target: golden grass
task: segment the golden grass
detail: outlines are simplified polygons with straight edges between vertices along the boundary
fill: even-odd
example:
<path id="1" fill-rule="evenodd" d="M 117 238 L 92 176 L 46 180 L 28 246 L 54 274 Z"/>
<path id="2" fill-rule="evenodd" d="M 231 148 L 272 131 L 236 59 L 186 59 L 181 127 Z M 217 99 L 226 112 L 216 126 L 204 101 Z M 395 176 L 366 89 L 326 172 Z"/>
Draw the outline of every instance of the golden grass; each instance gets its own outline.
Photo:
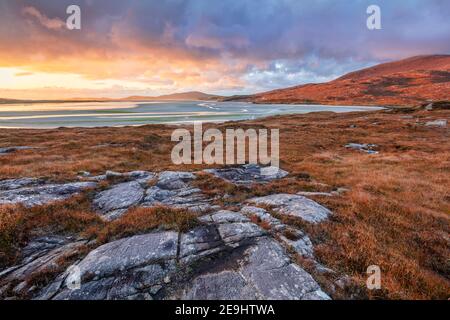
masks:
<path id="1" fill-rule="evenodd" d="M 194 227 L 198 224 L 197 215 L 185 209 L 175 209 L 163 206 L 147 208 L 140 207 L 132 209 L 127 213 L 118 219 L 107 224 L 102 228 L 88 228 L 85 234 L 89 237 L 93 237 L 97 239 L 99 243 L 105 243 L 120 238 L 145 233 L 154 229 L 175 230 L 180 232 L 184 232 Z"/>

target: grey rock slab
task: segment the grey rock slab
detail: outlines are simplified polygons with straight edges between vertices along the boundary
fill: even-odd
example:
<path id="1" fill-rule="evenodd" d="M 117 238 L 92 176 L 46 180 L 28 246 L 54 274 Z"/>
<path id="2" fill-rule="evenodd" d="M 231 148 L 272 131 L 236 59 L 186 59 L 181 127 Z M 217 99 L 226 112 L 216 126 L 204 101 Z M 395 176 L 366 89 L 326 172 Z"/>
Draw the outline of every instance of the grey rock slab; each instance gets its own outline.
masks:
<path id="1" fill-rule="evenodd" d="M 139 235 L 114 241 L 101 246 L 92 251 L 77 265 L 80 269 L 82 277 L 92 276 L 99 278 L 110 276 L 126 270 L 146 265 L 176 258 L 178 238 L 178 232 L 168 231 L 166 232 L 157 232 L 144 235 Z"/>
<path id="2" fill-rule="evenodd" d="M 211 215 L 211 217 L 212 221 L 219 224 L 224 223 L 233 223 L 246 222 L 250 222 L 250 219 L 243 215 L 239 213 L 231 211 L 225 210 L 221 210 Z"/>
<path id="3" fill-rule="evenodd" d="M 234 246 L 239 246 L 242 241 L 261 236 L 265 234 L 265 231 L 255 224 L 251 223 L 228 223 L 224 224 L 219 224 L 218 227 L 219 233 L 222 239 L 227 245 Z"/>
<path id="4" fill-rule="evenodd" d="M 243 206 L 240 212 L 248 216 L 252 216 L 256 217 L 263 222 L 267 223 L 273 231 L 281 231 L 285 229 L 287 227 L 283 224 L 282 224 L 280 220 L 274 217 L 264 209 L 262 208 L 250 206 Z"/>
<path id="5" fill-rule="evenodd" d="M 249 164 L 238 167 L 227 168 L 223 169 L 207 169 L 203 171 L 213 175 L 217 177 L 228 181 L 236 184 L 247 185 L 254 183 L 262 183 L 277 179 L 281 179 L 288 175 L 289 173 L 277 167 L 262 167 L 258 165 Z"/>
<path id="6" fill-rule="evenodd" d="M 206 226 L 201 226 L 181 235 L 180 242 L 180 257 L 184 263 L 191 262 L 200 258 L 206 255 L 217 252 L 223 249 L 224 247 L 219 234 L 215 226 L 213 225 L 204 225 Z"/>
<path id="7" fill-rule="evenodd" d="M 146 195 L 144 199 L 143 206 L 150 207 L 161 205 L 169 206 L 171 207 L 188 209 L 195 212 L 205 212 L 211 210 L 212 208 L 210 201 L 204 194 L 202 194 L 200 189 L 194 188 L 187 186 L 180 189 L 164 189 L 157 186 L 153 186 L 146 191 Z"/>
<path id="8" fill-rule="evenodd" d="M 213 299 L 224 300 L 255 299 L 274 300 L 306 300 L 310 299 L 321 300 L 330 298 L 321 289 L 317 282 L 304 270 L 291 262 L 285 250 L 275 240 L 265 237 L 261 237 L 253 244 L 246 248 L 236 261 L 237 269 L 228 269 L 216 271 L 207 271 L 195 277 L 182 291 L 181 298 L 193 300 L 209 300 Z"/>
<path id="9" fill-rule="evenodd" d="M 138 299 L 152 299 L 151 293 L 155 293 L 165 284 L 170 281 L 170 276 L 176 269 L 176 262 L 178 233 L 169 231 L 165 232 L 158 232 L 117 240 L 99 247 L 90 252 L 82 261 L 70 268 L 79 272 L 81 279 L 81 287 L 76 290 L 67 289 L 67 284 L 52 298 L 56 300 L 81 300 L 85 299 L 89 300 Z M 69 276 L 76 271 L 70 271 Z"/>
<path id="10" fill-rule="evenodd" d="M 288 239 L 286 236 L 282 235 L 279 236 L 280 240 L 292 248 L 295 252 L 301 256 L 309 258 L 313 258 L 314 256 L 314 250 L 313 245 L 309 237 L 302 232 L 298 230 L 292 229 L 291 232 L 296 235 L 297 240 Z"/>
<path id="11" fill-rule="evenodd" d="M 195 179 L 197 177 L 193 173 L 189 172 L 180 172 L 170 171 L 161 172 L 158 176 L 158 180 L 156 186 L 162 189 L 170 190 L 174 190 L 183 189 L 188 187 L 188 182 Z"/>
<path id="12" fill-rule="evenodd" d="M 251 300 L 260 298 L 255 289 L 251 287 L 241 275 L 237 272 L 229 270 L 218 273 L 208 274 L 198 277 L 193 281 L 190 289 L 186 291 L 182 297 L 183 300 Z"/>
<path id="13" fill-rule="evenodd" d="M 92 182 L 73 182 L 75 183 L 59 184 L 52 184 L 27 187 L 24 187 L 12 190 L 0 191 L 0 204 L 13 204 L 20 203 L 28 207 L 50 203 L 51 202 L 64 200 L 74 195 L 79 193 L 85 189 L 96 187 L 96 183 Z"/>
<path id="14" fill-rule="evenodd" d="M 242 267 L 241 273 L 247 281 L 251 283 L 265 299 L 274 300 L 298 300 L 309 299 L 312 293 L 320 292 L 322 294 L 314 296 L 317 299 L 329 299 L 329 297 L 323 292 L 318 284 L 310 274 L 296 264 L 291 263 L 284 250 L 281 246 L 272 239 L 264 238 L 259 240 L 257 245 L 250 248 L 247 251 L 246 263 Z"/>
<path id="15" fill-rule="evenodd" d="M 274 194 L 269 196 L 254 198 L 250 199 L 248 202 L 258 205 L 268 205 L 274 207 L 277 213 L 300 218 L 311 223 L 318 223 L 326 219 L 331 215 L 331 211 L 314 201 L 300 195 L 284 194 Z"/>
<path id="16" fill-rule="evenodd" d="M 24 187 L 35 186 L 42 184 L 43 184 L 43 181 L 39 179 L 35 178 L 20 178 L 18 179 L 9 179 L 0 181 L 0 190 L 4 191 L 5 190 L 12 190 L 22 188 Z"/>
<path id="17" fill-rule="evenodd" d="M 2 291 L 13 283 L 19 283 L 13 290 L 17 295 L 24 294 L 29 294 L 33 289 L 29 283 L 27 282 L 29 278 L 44 271 L 54 270 L 58 270 L 59 266 L 58 261 L 62 258 L 75 254 L 88 242 L 84 240 L 66 243 L 67 241 L 61 242 L 57 241 L 53 243 L 47 242 L 43 239 L 36 239 L 29 244 L 23 251 L 24 257 L 22 261 L 18 266 L 11 268 L 7 272 L 3 272 L 0 276 L 0 285 Z"/>
<path id="18" fill-rule="evenodd" d="M 135 181 L 123 183 L 114 186 L 110 189 L 101 192 L 94 198 L 93 204 L 103 213 L 107 213 L 119 209 L 124 209 L 139 204 L 143 200 L 144 196 L 144 190 L 139 183 Z"/>

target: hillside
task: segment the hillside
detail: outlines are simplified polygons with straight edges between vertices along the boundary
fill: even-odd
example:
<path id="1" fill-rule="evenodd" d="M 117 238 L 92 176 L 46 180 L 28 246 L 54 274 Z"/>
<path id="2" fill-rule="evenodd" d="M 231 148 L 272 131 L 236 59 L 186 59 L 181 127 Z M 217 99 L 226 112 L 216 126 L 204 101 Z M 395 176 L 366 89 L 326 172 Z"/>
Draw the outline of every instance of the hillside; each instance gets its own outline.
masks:
<path id="1" fill-rule="evenodd" d="M 296 103 L 319 104 L 350 105 L 414 105 L 423 103 L 429 100 L 450 100 L 450 55 L 430 55 L 428 56 L 418 56 L 394 62 L 387 63 L 350 73 L 328 83 L 316 84 L 309 84 L 257 94 L 250 96 L 233 97 L 229 100 L 251 101 L 257 103 Z"/>

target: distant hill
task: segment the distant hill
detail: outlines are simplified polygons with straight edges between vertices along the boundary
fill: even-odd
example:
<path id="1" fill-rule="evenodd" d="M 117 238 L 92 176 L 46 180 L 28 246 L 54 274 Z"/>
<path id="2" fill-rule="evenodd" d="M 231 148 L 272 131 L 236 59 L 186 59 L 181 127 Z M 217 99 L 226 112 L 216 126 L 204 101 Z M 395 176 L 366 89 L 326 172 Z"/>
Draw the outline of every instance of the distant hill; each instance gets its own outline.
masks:
<path id="1" fill-rule="evenodd" d="M 224 97 L 217 96 L 195 91 L 191 92 L 188 92 L 157 96 L 154 97 L 150 96 L 131 96 L 120 100 L 133 101 L 138 101 L 159 100 L 170 100 L 177 101 L 186 100 L 207 101 L 218 100 Z"/>
<path id="2" fill-rule="evenodd" d="M 124 98 L 119 99 L 101 98 L 75 98 L 64 100 L 20 100 L 8 99 L 0 98 L 0 104 L 8 104 L 31 103 L 55 103 L 78 102 L 107 102 L 130 101 L 136 102 L 143 101 L 209 101 L 216 101 L 224 98 L 225 97 L 201 93 L 203 92 L 186 92 L 182 93 L 178 93 L 166 95 L 158 96 L 132 96 Z"/>
<path id="3" fill-rule="evenodd" d="M 0 104 L 16 103 L 20 101 L 19 100 L 9 99 L 0 98 Z"/>
<path id="4" fill-rule="evenodd" d="M 358 71 L 350 73 L 330 82 L 319 84 L 308 84 L 247 96 L 239 96 L 224 98 L 225 101 L 248 101 L 258 103 L 294 103 L 317 104 L 350 105 L 416 105 L 429 101 L 450 100 L 450 55 L 430 55 L 426 56 L 418 56 L 394 62 L 386 63 Z"/>

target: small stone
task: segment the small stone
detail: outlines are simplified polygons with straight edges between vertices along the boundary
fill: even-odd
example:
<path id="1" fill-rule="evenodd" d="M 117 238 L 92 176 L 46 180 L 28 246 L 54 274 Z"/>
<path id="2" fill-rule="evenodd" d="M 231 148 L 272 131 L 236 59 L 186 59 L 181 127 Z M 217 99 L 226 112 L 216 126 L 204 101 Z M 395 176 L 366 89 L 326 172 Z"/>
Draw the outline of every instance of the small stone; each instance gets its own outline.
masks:
<path id="1" fill-rule="evenodd" d="M 426 122 L 426 124 L 425 125 L 429 127 L 443 127 L 441 128 L 447 127 L 447 120 L 443 119 L 442 120 L 438 120 Z"/>

